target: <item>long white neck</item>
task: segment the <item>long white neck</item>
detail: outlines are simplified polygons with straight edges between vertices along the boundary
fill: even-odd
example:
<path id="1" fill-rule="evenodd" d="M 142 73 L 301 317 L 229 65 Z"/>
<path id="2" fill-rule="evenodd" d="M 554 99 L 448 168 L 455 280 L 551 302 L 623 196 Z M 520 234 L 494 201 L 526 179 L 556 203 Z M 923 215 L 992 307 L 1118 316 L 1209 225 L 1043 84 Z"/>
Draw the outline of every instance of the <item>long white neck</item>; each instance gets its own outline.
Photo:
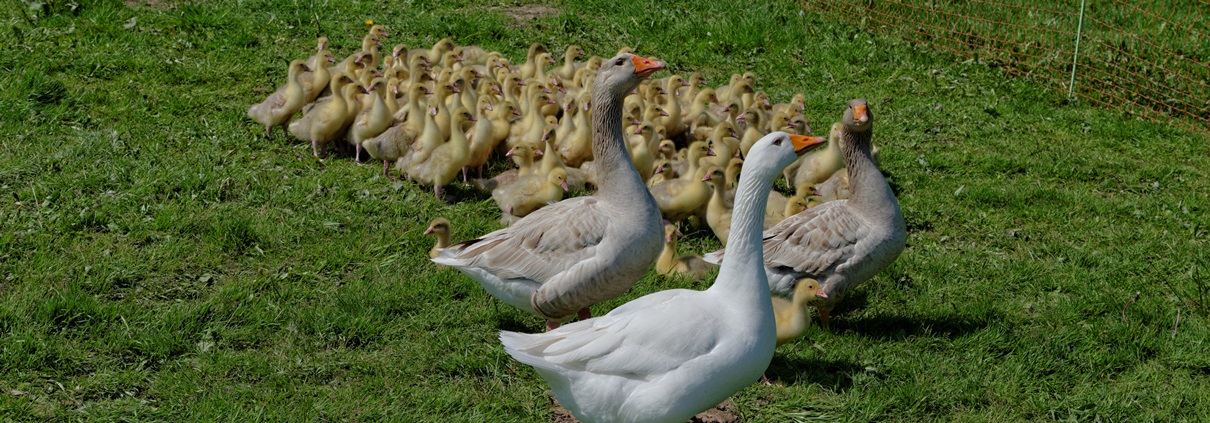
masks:
<path id="1" fill-rule="evenodd" d="M 737 188 L 731 219 L 731 228 L 725 248 L 726 252 L 717 279 L 709 290 L 721 292 L 738 302 L 750 304 L 764 304 L 770 308 L 770 293 L 764 269 L 762 234 L 762 225 L 773 180 L 768 166 L 757 165 L 744 170 Z"/>

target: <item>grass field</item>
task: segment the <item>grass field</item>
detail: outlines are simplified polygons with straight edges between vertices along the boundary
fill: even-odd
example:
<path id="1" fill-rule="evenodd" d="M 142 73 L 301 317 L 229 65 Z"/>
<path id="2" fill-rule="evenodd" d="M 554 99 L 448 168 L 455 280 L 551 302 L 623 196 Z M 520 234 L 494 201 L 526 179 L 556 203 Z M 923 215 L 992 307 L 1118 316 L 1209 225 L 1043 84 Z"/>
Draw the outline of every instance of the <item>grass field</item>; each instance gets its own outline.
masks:
<path id="1" fill-rule="evenodd" d="M 429 264 L 424 226 L 438 214 L 454 218 L 454 239 L 468 239 L 499 227 L 491 199 L 453 185 L 463 201 L 446 205 L 425 188 L 381 178 L 376 165 L 359 166 L 346 156 L 317 163 L 306 144 L 280 137 L 267 142 L 244 111 L 283 82 L 288 59 L 307 57 L 320 30 L 339 57 L 353 52 L 371 19 L 392 31 L 389 42 L 424 48 L 445 35 L 519 58 L 534 40 L 558 51 L 571 42 L 604 57 L 627 45 L 667 61 L 675 72 L 702 71 L 713 86 L 749 69 L 776 102 L 803 91 L 816 132 L 839 118 L 846 99 L 866 96 L 877 119 L 874 138 L 910 229 L 907 249 L 894 265 L 857 290 L 836 310 L 831 331 L 812 328 L 806 337 L 779 349 L 768 372 L 775 386 L 753 385 L 731 399 L 743 421 L 1210 421 L 1210 255 L 1207 251 L 1210 152 L 1204 136 L 1067 102 L 1059 94 L 980 62 L 966 61 L 802 12 L 793 2 L 642 2 L 594 0 L 496 6 L 477 2 L 159 1 L 49 1 L 8 4 L 0 59 L 0 421 L 550 421 L 548 388 L 531 369 L 508 358 L 495 338 L 499 330 L 540 331 L 541 321 L 496 301 L 462 274 Z M 672 287 L 705 288 L 710 281 L 666 279 L 650 273 L 626 296 L 593 308 L 599 314 L 640 295 Z M 682 251 L 705 252 L 719 246 L 706 229 L 688 233 Z"/>

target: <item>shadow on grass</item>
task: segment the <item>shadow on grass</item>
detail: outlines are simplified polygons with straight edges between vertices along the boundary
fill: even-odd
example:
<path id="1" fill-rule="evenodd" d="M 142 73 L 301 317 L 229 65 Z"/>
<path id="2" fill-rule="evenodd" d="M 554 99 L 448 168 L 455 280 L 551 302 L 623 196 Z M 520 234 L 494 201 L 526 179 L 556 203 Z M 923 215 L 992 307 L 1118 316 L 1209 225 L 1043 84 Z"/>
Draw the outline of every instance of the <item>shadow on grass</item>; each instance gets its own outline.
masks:
<path id="1" fill-rule="evenodd" d="M 528 321 L 520 313 L 505 312 L 502 310 L 494 313 L 492 317 L 495 321 L 495 328 L 502 331 L 509 331 L 523 333 L 541 333 L 545 328 L 533 325 L 532 321 Z M 508 306 L 500 306 L 502 308 Z"/>
<path id="2" fill-rule="evenodd" d="M 455 204 L 459 202 L 478 202 L 492 199 L 491 194 L 474 188 L 468 183 L 461 182 L 461 174 L 457 176 L 458 181 L 444 187 L 445 201 L 449 204 Z M 473 181 L 473 177 L 469 179 Z"/>
<path id="3" fill-rule="evenodd" d="M 812 384 L 818 384 L 837 393 L 842 393 L 848 390 L 853 384 L 854 375 L 865 372 L 865 367 L 851 361 L 788 357 L 777 354 L 764 374 L 774 385 L 792 385 L 801 383 Z"/>
<path id="4" fill-rule="evenodd" d="M 883 315 L 833 320 L 832 330 L 841 336 L 852 334 L 869 338 L 888 340 L 903 339 L 910 337 L 941 337 L 949 339 L 955 339 L 987 328 L 995 317 L 991 312 L 983 315 L 935 317 L 914 317 L 891 315 Z"/>

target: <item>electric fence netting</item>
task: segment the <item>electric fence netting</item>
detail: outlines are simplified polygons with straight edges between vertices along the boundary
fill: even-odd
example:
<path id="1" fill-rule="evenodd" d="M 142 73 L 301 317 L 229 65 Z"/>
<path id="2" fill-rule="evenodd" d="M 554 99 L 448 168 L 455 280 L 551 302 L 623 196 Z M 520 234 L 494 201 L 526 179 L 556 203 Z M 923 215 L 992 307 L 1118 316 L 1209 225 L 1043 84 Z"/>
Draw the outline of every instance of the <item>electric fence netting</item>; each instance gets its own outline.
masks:
<path id="1" fill-rule="evenodd" d="M 960 56 L 983 60 L 1016 75 L 1027 75 L 1056 90 L 1129 115 L 1160 121 L 1201 132 L 1210 131 L 1210 0 L 1079 0 L 1060 2 L 1041 0 L 863 0 L 859 1 L 805 0 L 801 5 L 807 10 L 845 19 L 876 31 L 894 32 L 911 42 L 937 47 Z"/>

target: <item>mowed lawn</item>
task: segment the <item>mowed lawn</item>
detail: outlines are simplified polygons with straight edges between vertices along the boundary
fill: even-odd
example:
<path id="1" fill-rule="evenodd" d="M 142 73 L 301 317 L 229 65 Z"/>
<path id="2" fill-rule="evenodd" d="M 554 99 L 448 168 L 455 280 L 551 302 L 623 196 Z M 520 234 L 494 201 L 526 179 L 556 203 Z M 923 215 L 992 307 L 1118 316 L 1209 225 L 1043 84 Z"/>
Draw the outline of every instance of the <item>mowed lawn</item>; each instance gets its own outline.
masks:
<path id="1" fill-rule="evenodd" d="M 380 166 L 339 155 L 321 162 L 311 158 L 310 145 L 281 135 L 269 140 L 244 111 L 284 83 L 288 60 L 308 57 L 321 33 L 341 59 L 358 49 L 369 19 L 387 26 L 392 44 L 424 49 L 443 37 L 501 52 L 519 64 L 531 42 L 541 42 L 559 55 L 569 43 L 606 58 L 625 45 L 668 62 L 673 73 L 702 72 L 713 87 L 749 70 L 775 102 L 806 93 L 806 113 L 818 134 L 840 117 L 847 99 L 869 98 L 883 169 L 897 193 L 910 232 L 907 249 L 892 266 L 854 291 L 835 311 L 831 330 L 812 328 L 804 338 L 779 348 L 768 371 L 774 386 L 753 384 L 730 399 L 741 421 L 1210 421 L 1210 254 L 1207 249 L 1210 154 L 1206 136 L 1065 100 L 1065 96 L 977 60 L 967 60 L 851 26 L 845 20 L 803 12 L 795 2 L 589 1 L 493 4 L 476 2 L 164 1 L 22 1 L 6 6 L 0 67 L 0 421 L 293 421 L 550 422 L 551 395 L 533 370 L 508 358 L 496 338 L 500 330 L 541 331 L 542 321 L 490 298 L 474 281 L 426 260 L 432 240 L 420 233 L 436 215 L 452 218 L 456 241 L 499 229 L 499 211 L 489 198 L 457 183 L 449 189 L 460 201 L 439 202 L 428 188 L 381 177 Z M 711 282 L 647 274 L 625 297 L 593 307 L 598 315 L 645 293 L 676 287 L 703 289 Z M 720 247 L 707 228 L 688 228 L 680 251 L 702 253 Z"/>

